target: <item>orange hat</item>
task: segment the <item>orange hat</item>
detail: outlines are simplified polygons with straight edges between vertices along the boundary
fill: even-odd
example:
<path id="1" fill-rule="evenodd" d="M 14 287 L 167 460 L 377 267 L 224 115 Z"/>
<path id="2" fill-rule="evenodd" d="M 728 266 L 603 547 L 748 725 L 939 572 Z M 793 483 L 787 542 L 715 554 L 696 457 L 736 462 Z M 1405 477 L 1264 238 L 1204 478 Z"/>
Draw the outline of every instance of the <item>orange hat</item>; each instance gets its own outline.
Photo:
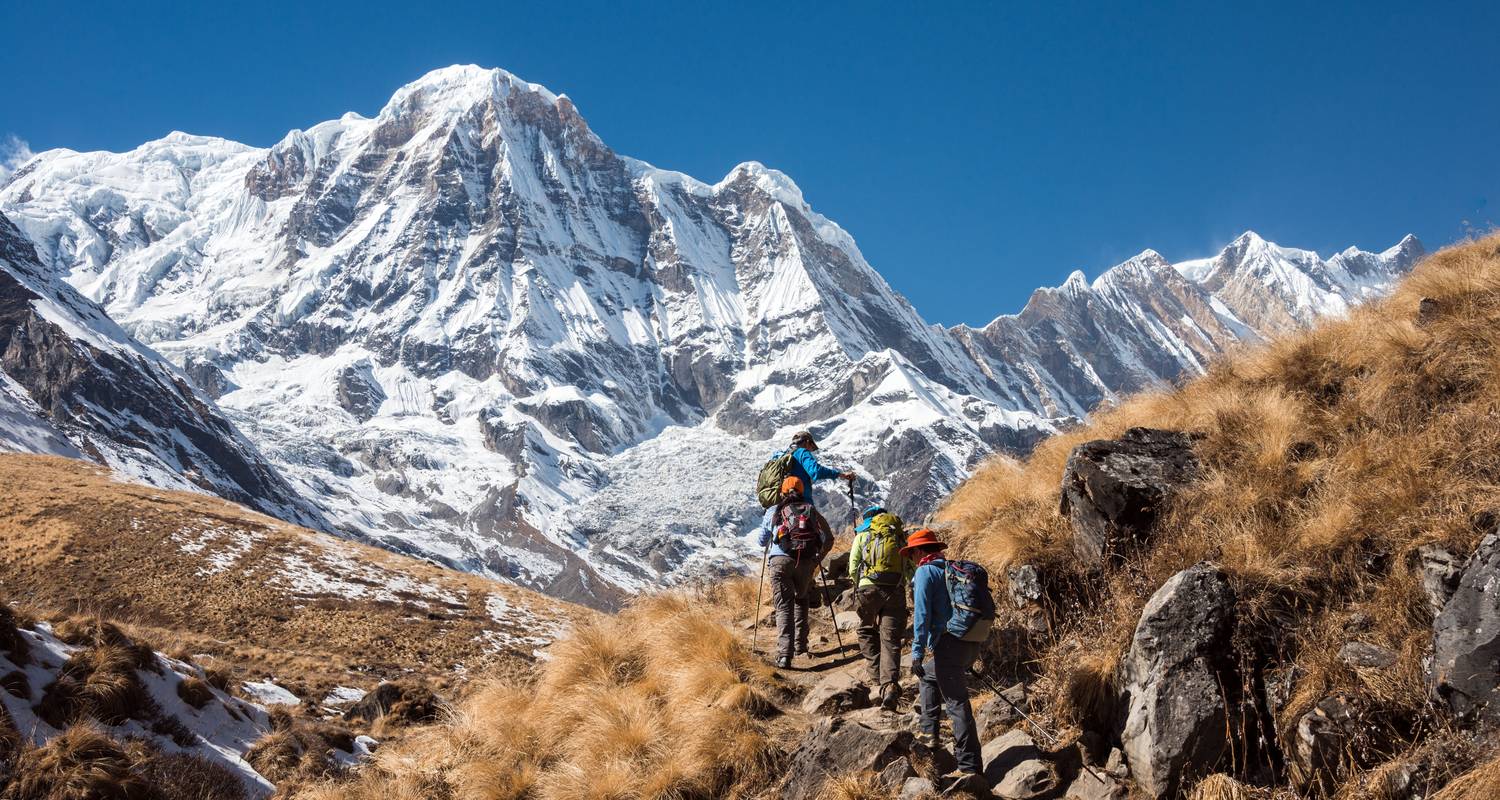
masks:
<path id="1" fill-rule="evenodd" d="M 911 534 L 906 545 L 901 551 L 903 556 L 910 557 L 913 550 L 924 546 L 935 545 L 940 549 L 946 549 L 947 545 L 939 540 L 932 530 L 925 528 L 921 528 Z"/>
<path id="2" fill-rule="evenodd" d="M 803 483 L 800 478 L 793 476 L 789 476 L 783 479 L 780 488 L 780 494 L 785 495 L 795 492 L 800 495 L 803 491 Z"/>

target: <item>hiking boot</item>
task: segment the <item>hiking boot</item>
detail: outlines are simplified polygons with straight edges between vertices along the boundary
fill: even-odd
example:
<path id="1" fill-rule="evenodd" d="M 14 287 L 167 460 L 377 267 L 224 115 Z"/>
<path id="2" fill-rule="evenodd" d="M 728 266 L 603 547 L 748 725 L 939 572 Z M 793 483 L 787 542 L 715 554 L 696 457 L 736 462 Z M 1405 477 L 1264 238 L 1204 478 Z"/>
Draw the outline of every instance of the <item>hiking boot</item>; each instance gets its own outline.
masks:
<path id="1" fill-rule="evenodd" d="M 792 665 L 792 656 L 787 655 L 778 657 L 775 663 L 778 668 L 785 669 L 791 669 Z"/>
<path id="2" fill-rule="evenodd" d="M 809 647 L 805 644 L 798 646 L 796 650 L 795 655 L 802 656 L 811 657 Z"/>
<path id="3" fill-rule="evenodd" d="M 888 684 L 882 688 L 880 706 L 884 711 L 891 713 L 898 713 L 901 694 L 899 687 L 895 684 Z"/>
<path id="4" fill-rule="evenodd" d="M 957 791 L 962 791 L 977 794 L 986 794 L 989 790 L 982 775 L 978 773 L 964 771 L 960 769 L 946 774 L 936 781 L 940 794 L 945 796 Z"/>
<path id="5" fill-rule="evenodd" d="M 918 744 L 929 749 L 938 749 L 938 738 L 936 734 L 924 731 L 918 731 L 914 736 L 914 741 Z"/>

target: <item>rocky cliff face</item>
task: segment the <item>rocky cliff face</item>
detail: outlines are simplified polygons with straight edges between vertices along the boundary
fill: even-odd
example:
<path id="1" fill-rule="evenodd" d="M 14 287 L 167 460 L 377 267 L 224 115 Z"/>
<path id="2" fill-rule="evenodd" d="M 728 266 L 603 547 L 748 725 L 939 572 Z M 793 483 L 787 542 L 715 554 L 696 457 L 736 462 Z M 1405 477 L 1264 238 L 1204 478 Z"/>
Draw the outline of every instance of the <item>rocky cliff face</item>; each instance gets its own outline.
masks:
<path id="1" fill-rule="evenodd" d="M 713 185 L 617 155 L 594 134 L 569 100 L 499 70 L 453 66 L 400 89 L 374 119 L 351 114 L 289 135 L 268 150 L 178 133 L 125 154 L 43 152 L 0 187 L 0 206 L 36 244 L 46 269 L 104 307 L 120 325 L 174 362 L 233 419 L 291 482 L 342 527 L 393 547 L 594 604 L 610 605 L 627 591 L 737 566 L 745 551 L 740 535 L 753 519 L 749 476 L 795 427 L 812 428 L 831 460 L 862 474 L 861 488 L 919 517 L 992 452 L 1020 452 L 1102 401 L 1197 369 L 1224 348 L 1344 307 L 1382 289 L 1421 253 L 1412 239 L 1380 255 L 1350 251 L 1326 262 L 1246 235 L 1212 261 L 1173 266 L 1149 251 L 1087 284 L 1080 275 L 981 329 L 932 327 L 870 267 L 847 232 L 812 210 L 786 175 L 749 162 Z M 830 496 L 822 500 L 836 518 L 848 510 Z"/>

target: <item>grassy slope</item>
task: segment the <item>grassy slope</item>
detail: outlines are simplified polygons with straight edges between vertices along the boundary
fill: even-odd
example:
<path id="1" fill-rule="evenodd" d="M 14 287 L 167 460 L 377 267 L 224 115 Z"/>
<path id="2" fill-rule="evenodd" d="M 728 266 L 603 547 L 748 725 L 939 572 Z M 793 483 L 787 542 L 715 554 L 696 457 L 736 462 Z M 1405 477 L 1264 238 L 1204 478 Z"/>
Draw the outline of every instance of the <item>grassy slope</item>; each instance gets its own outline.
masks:
<path id="1" fill-rule="evenodd" d="M 1230 573 L 1240 597 L 1244 649 L 1274 652 L 1278 674 L 1292 677 L 1292 695 L 1275 722 L 1283 737 L 1320 697 L 1348 692 L 1398 728 L 1396 750 L 1444 721 L 1428 703 L 1422 660 L 1431 645 L 1431 616 L 1421 590 L 1417 548 L 1437 542 L 1465 557 L 1493 524 L 1500 505 L 1500 235 L 1445 250 L 1426 261 L 1386 300 L 1357 310 L 1348 318 L 1218 361 L 1205 376 L 1173 390 L 1141 396 L 1098 414 L 1090 425 L 1044 443 L 1025 463 L 1002 459 L 987 466 L 953 495 L 938 517 L 954 526 L 958 549 L 999 569 L 1028 562 L 1040 565 L 1052 589 L 1051 634 L 1041 642 L 1040 665 L 1052 712 L 1061 720 L 1087 719 L 1108 696 L 1116 667 L 1147 597 L 1170 575 L 1202 559 L 1213 559 Z M 1202 433 L 1196 449 L 1207 470 L 1203 481 L 1179 497 L 1147 550 L 1102 574 L 1087 574 L 1072 557 L 1069 526 L 1057 511 L 1060 479 L 1068 453 L 1083 441 L 1116 437 L 1132 425 Z M 1342 643 L 1355 639 L 1389 647 L 1401 655 L 1395 669 L 1359 675 L 1335 658 Z"/>
<path id="2" fill-rule="evenodd" d="M 1421 595 L 1414 552 L 1425 543 L 1442 543 L 1467 554 L 1500 506 L 1500 236 L 1445 250 L 1425 263 L 1390 299 L 1307 333 L 1225 358 L 1201 379 L 1100 412 L 1089 426 L 1044 443 L 1027 462 L 995 461 L 960 489 L 939 515 L 951 528 L 956 551 L 987 562 L 995 573 L 1024 562 L 1042 567 L 1049 593 L 1049 631 L 1037 643 L 1038 696 L 1045 716 L 1061 726 L 1096 713 L 1112 691 L 1113 674 L 1146 599 L 1170 574 L 1208 557 L 1230 572 L 1241 601 L 1243 648 L 1272 655 L 1274 676 L 1291 678 L 1291 692 L 1276 721 L 1282 734 L 1321 697 L 1342 690 L 1401 728 L 1389 743 L 1392 750 L 1442 752 L 1440 781 L 1468 769 L 1437 796 L 1443 800 L 1492 797 L 1500 782 L 1500 762 L 1490 761 L 1482 743 L 1452 744 L 1422 684 L 1421 658 L 1430 644 L 1430 614 Z M 660 597 L 584 627 L 544 665 L 531 689 L 501 680 L 472 695 L 455 720 L 382 752 L 357 781 L 303 789 L 298 796 L 329 800 L 400 800 L 419 797 L 500 798 L 754 796 L 766 788 L 776 722 L 760 718 L 787 688 L 749 653 L 733 623 L 744 618 L 753 584 L 735 581 L 694 599 Z M 1073 560 L 1067 524 L 1057 513 L 1059 483 L 1067 454 L 1083 440 L 1114 437 L 1135 424 L 1195 431 L 1207 475 L 1178 501 L 1150 547 L 1104 573 L 1087 573 Z M 1333 657 L 1343 642 L 1355 638 L 1396 649 L 1401 661 L 1391 670 L 1354 672 Z M 1199 799 L 1262 796 L 1222 776 L 1212 777 Z M 1342 788 L 1342 797 L 1378 797 L 1357 779 Z M 1375 764 L 1361 778 L 1388 768 Z"/>
<path id="3" fill-rule="evenodd" d="M 369 688 L 380 679 L 415 674 L 439 689 L 475 671 L 516 676 L 529 674 L 537 643 L 524 640 L 540 631 L 553 633 L 572 620 L 592 618 L 593 613 L 526 591 L 282 523 L 217 498 L 116 482 L 95 464 L 51 457 L 0 454 L 0 596 L 42 615 L 85 613 L 124 623 L 160 649 L 211 656 L 242 671 L 248 679 L 272 676 L 313 698 L 337 684 Z M 300 586 L 287 580 L 300 575 Z"/>

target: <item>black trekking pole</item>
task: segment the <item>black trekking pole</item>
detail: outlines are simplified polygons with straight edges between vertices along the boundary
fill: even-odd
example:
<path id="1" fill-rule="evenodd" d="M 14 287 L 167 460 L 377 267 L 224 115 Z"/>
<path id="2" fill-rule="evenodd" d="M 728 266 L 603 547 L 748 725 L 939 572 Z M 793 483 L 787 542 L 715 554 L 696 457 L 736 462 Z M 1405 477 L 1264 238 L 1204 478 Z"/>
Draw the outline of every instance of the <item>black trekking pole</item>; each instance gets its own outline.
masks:
<path id="1" fill-rule="evenodd" d="M 968 671 L 970 676 L 979 680 L 1021 717 L 1032 726 L 1034 730 L 1046 739 L 1052 747 L 1057 747 L 1061 742 L 1025 711 L 1007 697 L 982 671 L 971 665 Z M 1079 766 L 1102 784 L 1109 784 L 1101 777 L 1086 763 L 1081 760 Z"/>
<path id="2" fill-rule="evenodd" d="M 759 624 L 761 617 L 761 606 L 765 572 L 767 567 L 770 541 L 768 540 L 763 550 L 763 557 L 758 582 L 756 603 L 752 613 L 752 653 L 758 654 L 757 645 Z"/>

